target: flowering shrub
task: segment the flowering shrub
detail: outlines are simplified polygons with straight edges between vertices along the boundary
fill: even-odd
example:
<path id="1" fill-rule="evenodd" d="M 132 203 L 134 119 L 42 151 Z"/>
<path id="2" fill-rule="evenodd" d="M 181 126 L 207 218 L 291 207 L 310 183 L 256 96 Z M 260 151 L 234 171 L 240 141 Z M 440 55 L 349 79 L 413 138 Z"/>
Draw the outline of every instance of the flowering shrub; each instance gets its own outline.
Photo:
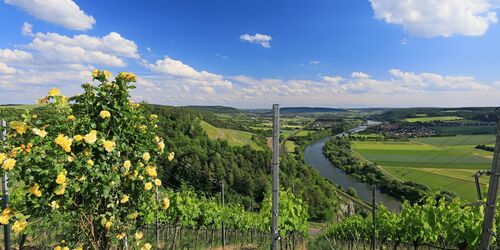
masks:
<path id="1" fill-rule="evenodd" d="M 30 223 L 54 213 L 63 213 L 70 215 L 72 227 L 65 232 L 64 245 L 55 247 L 62 249 L 86 246 L 98 249 L 108 249 L 124 239 L 135 242 L 135 246 L 146 249 L 151 248 L 150 244 L 144 241 L 138 227 L 153 220 L 155 210 L 169 207 L 169 200 L 165 198 L 159 204 L 155 204 L 155 191 L 162 183 L 157 177 L 156 163 L 160 156 L 173 160 L 174 153 L 164 154 L 165 144 L 155 133 L 157 115 L 147 116 L 141 105 L 130 101 L 129 90 L 135 87 L 130 83 L 136 81 L 134 74 L 120 72 L 112 82 L 108 71 L 94 70 L 93 77 L 99 85 L 83 84 L 84 93 L 70 99 L 62 95 L 58 89 L 52 90 L 38 102 L 47 103 L 47 115 L 38 115 L 24 114 L 20 120 L 10 121 L 7 130 L 7 139 L 0 154 L 1 173 L 8 172 L 9 178 L 16 181 L 16 189 L 12 192 L 21 197 L 0 213 L 0 224 L 11 223 L 13 232 L 20 233 L 30 228 Z"/>

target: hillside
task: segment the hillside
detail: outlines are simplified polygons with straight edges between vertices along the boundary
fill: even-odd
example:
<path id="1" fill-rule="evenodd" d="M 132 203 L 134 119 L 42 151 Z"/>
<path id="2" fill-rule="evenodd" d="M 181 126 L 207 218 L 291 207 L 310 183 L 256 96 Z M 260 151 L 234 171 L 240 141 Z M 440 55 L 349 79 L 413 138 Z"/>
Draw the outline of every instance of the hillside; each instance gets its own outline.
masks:
<path id="1" fill-rule="evenodd" d="M 201 121 L 200 124 L 203 129 L 207 134 L 210 139 L 214 140 L 218 139 L 227 141 L 230 146 L 240 146 L 249 145 L 253 149 L 258 150 L 262 150 L 264 149 L 251 139 L 255 135 L 249 132 L 242 131 L 229 129 L 219 128 L 213 126 L 205 121 Z"/>

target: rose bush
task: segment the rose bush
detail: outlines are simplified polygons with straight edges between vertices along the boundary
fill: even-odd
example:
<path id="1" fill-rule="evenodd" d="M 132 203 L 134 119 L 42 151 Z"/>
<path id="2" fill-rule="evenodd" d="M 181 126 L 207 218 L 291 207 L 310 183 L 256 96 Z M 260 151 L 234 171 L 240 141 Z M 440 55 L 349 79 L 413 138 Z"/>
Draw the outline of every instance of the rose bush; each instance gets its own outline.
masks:
<path id="1" fill-rule="evenodd" d="M 98 85 L 86 84 L 82 85 L 84 93 L 71 98 L 64 97 L 57 88 L 52 90 L 38 102 L 46 103 L 47 115 L 24 114 L 21 119 L 9 122 L 6 139 L 0 152 L 0 164 L 2 173 L 7 172 L 11 180 L 15 180 L 16 184 L 12 205 L 2 211 L 0 217 L 0 224 L 11 223 L 14 233 L 29 233 L 30 225 L 40 219 L 55 213 L 63 213 L 69 217 L 72 225 L 64 234 L 64 244 L 57 247 L 108 249 L 127 239 L 137 247 L 147 249 L 152 246 L 141 237 L 142 233 L 137 229 L 142 225 L 151 222 L 157 209 L 168 208 L 168 199 L 155 203 L 155 191 L 162 183 L 157 177 L 156 161 L 162 156 L 172 160 L 174 156 L 173 152 L 164 152 L 165 148 L 164 140 L 155 134 L 157 115 L 148 116 L 140 104 L 130 101 L 129 90 L 135 87 L 131 84 L 137 80 L 134 74 L 122 72 L 118 74 L 114 80 L 109 80 L 110 74 L 106 71 L 94 70 L 93 79 L 97 81 Z"/>

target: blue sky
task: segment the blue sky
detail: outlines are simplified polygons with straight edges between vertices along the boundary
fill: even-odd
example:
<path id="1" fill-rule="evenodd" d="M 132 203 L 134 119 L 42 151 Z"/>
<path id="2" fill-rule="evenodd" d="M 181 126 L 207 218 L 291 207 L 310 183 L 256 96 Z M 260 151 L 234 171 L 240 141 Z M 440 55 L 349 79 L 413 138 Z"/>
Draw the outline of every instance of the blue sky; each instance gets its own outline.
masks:
<path id="1" fill-rule="evenodd" d="M 139 76 L 138 87 L 133 93 L 133 99 L 171 105 L 224 105 L 245 108 L 262 108 L 278 102 L 285 106 L 379 107 L 437 106 L 494 106 L 500 104 L 499 46 L 500 32 L 496 15 L 499 2 L 486 0 L 399 0 L 239 1 L 101 1 L 97 4 L 91 1 L 51 0 L 5 0 L 0 3 L 0 21 L 2 28 L 0 39 L 0 103 L 31 103 L 51 88 L 57 87 L 69 95 L 78 93 L 80 84 L 90 80 L 90 71 L 95 68 L 108 69 L 114 73 L 121 71 L 135 72 Z"/>

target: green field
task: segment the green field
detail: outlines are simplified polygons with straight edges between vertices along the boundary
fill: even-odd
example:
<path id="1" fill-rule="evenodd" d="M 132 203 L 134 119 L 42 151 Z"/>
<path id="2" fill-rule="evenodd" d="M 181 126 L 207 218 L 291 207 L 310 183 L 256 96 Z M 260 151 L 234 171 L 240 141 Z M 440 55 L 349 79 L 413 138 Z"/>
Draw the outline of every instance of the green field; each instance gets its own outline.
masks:
<path id="1" fill-rule="evenodd" d="M 287 140 L 285 143 L 285 148 L 288 153 L 294 153 L 295 151 L 296 145 L 294 141 Z"/>
<path id="2" fill-rule="evenodd" d="M 262 150 L 262 147 L 256 144 L 256 142 L 251 139 L 253 134 L 249 132 L 221 128 L 217 128 L 208 123 L 202 120 L 200 124 L 204 130 L 208 135 L 210 139 L 215 139 L 226 140 L 230 146 L 241 146 L 248 145 L 252 148 L 258 150 Z"/>
<path id="3" fill-rule="evenodd" d="M 362 158 L 375 163 L 383 169 L 387 174 L 403 181 L 409 180 L 424 184 L 434 190 L 446 190 L 454 192 L 463 199 L 473 201 L 477 198 L 472 176 L 477 170 L 491 169 L 492 153 L 482 150 L 478 150 L 473 147 L 479 144 L 493 145 L 495 139 L 494 135 L 462 135 L 452 137 L 433 137 L 412 139 L 408 142 L 399 142 L 353 141 L 353 148 Z M 487 177 L 481 177 L 482 191 L 486 192 Z"/>
<path id="4" fill-rule="evenodd" d="M 441 121 L 451 121 L 460 120 L 464 118 L 457 116 L 440 116 L 438 117 L 421 117 L 409 118 L 405 119 L 405 121 L 410 122 L 424 122 Z"/>

